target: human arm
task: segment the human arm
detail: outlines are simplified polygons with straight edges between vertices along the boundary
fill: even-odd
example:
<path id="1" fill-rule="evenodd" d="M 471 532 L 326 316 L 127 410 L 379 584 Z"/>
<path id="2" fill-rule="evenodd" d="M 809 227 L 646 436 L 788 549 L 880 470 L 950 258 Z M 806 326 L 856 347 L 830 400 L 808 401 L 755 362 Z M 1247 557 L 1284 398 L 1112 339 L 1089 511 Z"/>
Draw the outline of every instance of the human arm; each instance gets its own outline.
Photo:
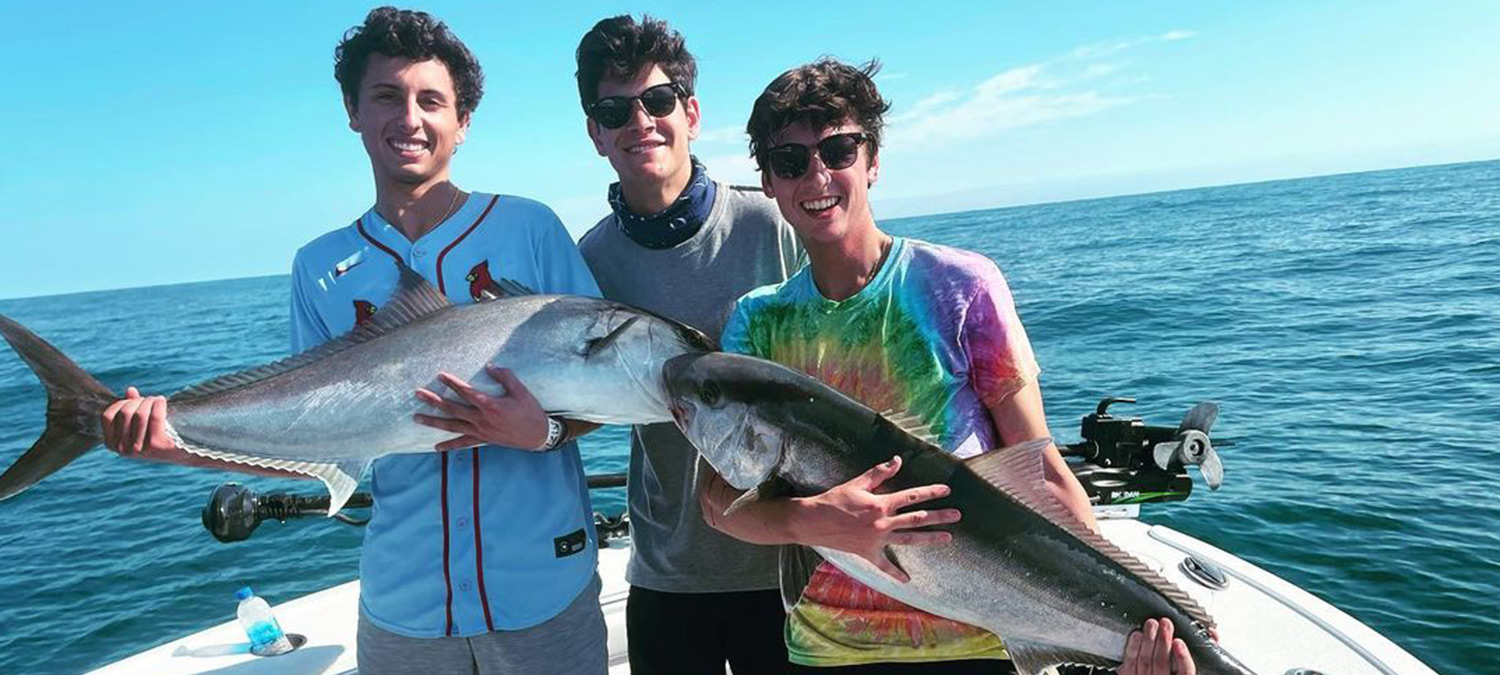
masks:
<path id="1" fill-rule="evenodd" d="M 898 456 L 867 471 L 854 479 L 813 497 L 769 499 L 748 504 L 725 517 L 724 510 L 744 492 L 731 487 L 711 468 L 699 475 L 706 475 L 699 499 L 705 521 L 712 527 L 746 542 L 766 545 L 791 543 L 835 549 L 859 555 L 899 581 L 906 582 L 909 577 L 885 555 L 885 547 L 892 545 L 929 545 L 950 543 L 952 535 L 945 531 L 923 531 L 918 528 L 954 523 L 961 519 L 957 509 L 900 511 L 925 502 L 946 497 L 951 491 L 947 485 L 936 484 L 911 488 L 892 493 L 876 493 L 884 482 L 900 471 L 902 459 Z"/>
<path id="2" fill-rule="evenodd" d="M 108 405 L 100 415 L 105 447 L 124 457 L 196 467 L 226 470 L 275 477 L 307 479 L 312 477 L 297 473 L 202 457 L 178 447 L 166 432 L 167 398 L 158 396 L 142 397 L 135 387 L 127 387 L 126 397 Z"/>
<path id="3" fill-rule="evenodd" d="M 1009 446 L 1032 439 L 1049 437 L 1040 389 L 1036 381 L 1032 380 L 1008 397 L 988 406 L 991 417 L 1003 445 Z M 1047 490 L 1071 513 L 1092 530 L 1098 529 L 1087 494 L 1054 445 L 1049 443 L 1043 453 L 1044 479 Z"/>

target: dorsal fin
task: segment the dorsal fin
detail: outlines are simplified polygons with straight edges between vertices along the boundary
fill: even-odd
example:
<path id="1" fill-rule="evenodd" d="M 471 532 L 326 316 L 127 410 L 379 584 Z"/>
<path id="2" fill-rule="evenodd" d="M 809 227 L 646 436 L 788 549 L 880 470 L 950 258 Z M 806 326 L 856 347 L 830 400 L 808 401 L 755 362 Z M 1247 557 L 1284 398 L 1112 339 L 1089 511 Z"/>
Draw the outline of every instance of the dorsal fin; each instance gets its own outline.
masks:
<path id="1" fill-rule="evenodd" d="M 343 336 L 293 356 L 268 364 L 210 379 L 178 392 L 171 397 L 171 402 L 180 403 L 248 385 L 295 369 L 376 338 L 451 306 L 449 302 L 429 282 L 402 263 L 397 289 L 378 312 Z"/>
<path id="2" fill-rule="evenodd" d="M 897 427 L 917 438 L 937 447 L 938 443 L 931 430 L 931 426 L 918 416 L 907 411 L 902 410 L 888 409 L 879 414 Z"/>
<path id="3" fill-rule="evenodd" d="M 535 291 L 521 282 L 506 278 L 502 278 L 498 280 L 491 280 L 481 289 L 479 298 L 481 302 L 510 297 L 519 297 L 531 295 L 537 295 Z"/>
<path id="4" fill-rule="evenodd" d="M 1052 442 L 1050 438 L 1041 438 L 975 456 L 963 461 L 964 465 L 1008 496 L 1046 518 L 1150 585 L 1184 611 L 1189 617 L 1208 628 L 1215 624 L 1205 610 L 1186 593 L 1130 554 L 1089 528 L 1046 489 L 1043 453 Z"/>

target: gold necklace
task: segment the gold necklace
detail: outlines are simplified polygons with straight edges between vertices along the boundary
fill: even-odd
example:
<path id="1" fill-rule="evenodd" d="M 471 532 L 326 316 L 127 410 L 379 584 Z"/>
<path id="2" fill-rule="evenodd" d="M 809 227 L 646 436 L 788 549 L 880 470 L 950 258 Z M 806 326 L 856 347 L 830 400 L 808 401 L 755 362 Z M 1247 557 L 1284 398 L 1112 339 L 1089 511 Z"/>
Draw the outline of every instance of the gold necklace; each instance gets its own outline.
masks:
<path id="1" fill-rule="evenodd" d="M 433 223 L 432 227 L 428 231 L 435 228 L 456 212 L 457 205 L 462 191 L 454 185 L 454 194 L 447 209 L 443 215 Z"/>

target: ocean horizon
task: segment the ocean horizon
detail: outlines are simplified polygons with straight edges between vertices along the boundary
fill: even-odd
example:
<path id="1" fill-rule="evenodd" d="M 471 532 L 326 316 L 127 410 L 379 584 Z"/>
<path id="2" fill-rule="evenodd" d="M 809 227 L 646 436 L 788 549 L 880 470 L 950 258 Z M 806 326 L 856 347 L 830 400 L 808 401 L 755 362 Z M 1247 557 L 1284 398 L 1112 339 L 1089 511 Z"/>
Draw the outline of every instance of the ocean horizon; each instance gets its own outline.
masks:
<path id="1" fill-rule="evenodd" d="M 1332 173 L 1319 173 L 1236 182 L 1179 187 L 1138 192 L 1104 193 L 1097 195 L 1052 200 L 1046 199 L 948 211 L 899 216 L 891 218 L 876 218 L 883 225 L 897 226 L 900 221 L 962 216 L 966 214 L 994 212 L 1031 207 L 1061 205 L 1130 197 L 1144 197 L 1202 190 L 1261 185 L 1283 182 L 1343 176 L 1351 176 L 1417 169 L 1428 169 L 1500 162 L 1500 158 L 1422 164 Z M 122 291 L 269 278 L 289 278 L 289 273 L 269 273 L 245 276 L 176 281 L 166 283 L 63 291 L 52 293 L 0 297 L 0 301 L 35 299 L 114 291 Z M 880 201 L 876 200 L 872 205 L 879 216 Z M 901 201 L 920 201 L 922 197 L 907 197 Z M 309 232 L 309 240 L 323 232 Z M 1006 186 L 996 186 L 997 192 Z M 288 265 L 292 256 L 288 253 Z"/>

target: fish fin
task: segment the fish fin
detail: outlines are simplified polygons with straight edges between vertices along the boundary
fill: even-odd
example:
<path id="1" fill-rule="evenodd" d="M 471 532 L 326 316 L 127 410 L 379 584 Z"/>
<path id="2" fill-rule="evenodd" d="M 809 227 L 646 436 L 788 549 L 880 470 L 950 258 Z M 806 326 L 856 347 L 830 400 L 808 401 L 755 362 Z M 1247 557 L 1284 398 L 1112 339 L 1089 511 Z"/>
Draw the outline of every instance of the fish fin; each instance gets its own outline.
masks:
<path id="1" fill-rule="evenodd" d="M 344 335 L 296 355 L 268 364 L 210 379 L 178 392 L 171 397 L 170 403 L 177 404 L 250 385 L 295 369 L 387 334 L 452 306 L 429 282 L 403 264 L 397 290 L 376 313 Z"/>
<path id="2" fill-rule="evenodd" d="M 723 516 L 727 517 L 750 503 L 782 496 L 790 493 L 790 484 L 780 477 L 773 476 L 755 487 L 748 490 L 737 498 L 725 509 Z"/>
<path id="3" fill-rule="evenodd" d="M 1001 637 L 1005 648 L 1010 657 L 1018 675 L 1038 675 L 1042 673 L 1055 673 L 1055 666 L 1065 664 L 1079 665 L 1106 668 L 1118 665 L 1119 661 L 1043 643 Z"/>
<path id="4" fill-rule="evenodd" d="M 1161 593 L 1191 618 L 1206 627 L 1213 626 L 1214 622 L 1205 610 L 1185 592 L 1133 556 L 1091 529 L 1054 497 L 1045 485 L 1044 452 L 1052 442 L 1048 437 L 1029 441 L 969 458 L 962 463 L 1007 496 L 1041 515 L 1129 571 Z"/>
<path id="5" fill-rule="evenodd" d="M 355 490 L 370 461 L 366 459 L 347 460 L 342 462 L 317 462 L 263 457 L 201 447 L 183 440 L 168 429 L 178 447 L 191 454 L 224 462 L 294 473 L 318 479 L 323 482 L 330 495 L 329 517 L 336 514 L 348 500 Z"/>
<path id="6" fill-rule="evenodd" d="M 493 282 L 492 288 L 500 292 L 501 297 L 515 297 L 531 295 L 537 295 L 536 291 L 524 284 L 516 280 L 507 278 L 502 278 Z"/>
<path id="7" fill-rule="evenodd" d="M 8 499 L 53 473 L 102 442 L 101 412 L 119 397 L 78 366 L 58 349 L 13 320 L 0 315 L 0 333 L 34 372 L 46 389 L 48 398 L 45 429 L 36 442 L 0 476 L 0 500 Z"/>
<path id="8" fill-rule="evenodd" d="M 976 434 L 971 433 L 952 453 L 954 457 L 963 460 L 984 453 L 983 445 Z"/>
<path id="9" fill-rule="evenodd" d="M 337 513 L 345 505 L 356 489 L 363 475 L 370 464 L 370 460 L 359 459 L 340 462 L 332 465 L 332 470 L 316 477 L 324 482 L 330 494 L 330 502 L 327 515 L 331 517 Z"/>
<path id="10" fill-rule="evenodd" d="M 583 355 L 586 360 L 591 359 L 609 346 L 633 324 L 639 319 L 640 315 L 632 315 L 603 337 L 591 339 L 586 342 Z"/>
<path id="11" fill-rule="evenodd" d="M 491 280 L 480 289 L 479 301 L 485 302 L 510 297 L 518 297 L 537 294 L 536 292 L 527 286 L 513 279 L 502 278 L 498 280 Z"/>
<path id="12" fill-rule="evenodd" d="M 920 417 L 907 411 L 901 410 L 888 409 L 879 414 L 900 429 L 923 441 L 933 445 L 938 445 L 938 442 L 931 430 L 931 426 L 923 421 Z"/>
<path id="13" fill-rule="evenodd" d="M 779 555 L 779 577 L 781 598 L 786 611 L 790 612 L 800 598 L 816 569 L 824 560 L 822 556 L 809 547 L 793 544 L 780 546 Z"/>

